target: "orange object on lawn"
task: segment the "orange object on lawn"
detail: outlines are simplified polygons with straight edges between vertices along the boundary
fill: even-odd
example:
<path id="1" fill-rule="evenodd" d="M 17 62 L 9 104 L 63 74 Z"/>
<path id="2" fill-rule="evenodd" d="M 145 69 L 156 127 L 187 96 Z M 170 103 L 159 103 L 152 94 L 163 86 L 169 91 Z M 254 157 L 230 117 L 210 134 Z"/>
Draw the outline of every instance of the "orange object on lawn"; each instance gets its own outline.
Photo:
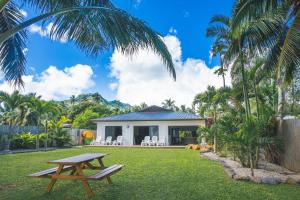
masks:
<path id="1" fill-rule="evenodd" d="M 90 130 L 87 130 L 83 132 L 82 136 L 85 138 L 94 138 L 94 132 Z"/>

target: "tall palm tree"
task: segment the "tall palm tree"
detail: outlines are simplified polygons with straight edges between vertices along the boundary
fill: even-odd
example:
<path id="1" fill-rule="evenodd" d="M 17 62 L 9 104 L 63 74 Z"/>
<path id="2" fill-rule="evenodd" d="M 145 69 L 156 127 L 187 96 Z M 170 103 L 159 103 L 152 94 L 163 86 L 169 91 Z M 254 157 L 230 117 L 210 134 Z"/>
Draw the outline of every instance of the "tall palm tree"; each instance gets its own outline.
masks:
<path id="1" fill-rule="evenodd" d="M 26 102 L 26 100 L 23 95 L 22 95 L 17 91 L 13 92 L 11 95 L 5 92 L 1 91 L 0 92 L 0 98 L 1 108 L 2 116 L 3 114 L 2 120 L 6 120 L 1 123 L 5 123 L 9 125 L 9 134 L 8 132 L 5 148 L 6 151 L 9 151 L 10 142 L 9 141 L 9 135 L 11 134 L 12 130 L 12 125 L 14 125 L 18 122 L 16 120 L 18 116 L 17 115 L 17 109 L 23 106 Z"/>
<path id="2" fill-rule="evenodd" d="M 71 95 L 70 97 L 70 101 L 71 105 L 75 105 L 74 104 L 76 100 L 76 99 L 75 95 Z"/>
<path id="3" fill-rule="evenodd" d="M 297 68 L 299 68 L 300 58 L 300 1 L 298 0 L 237 0 L 234 7 L 233 18 L 233 29 L 235 30 L 239 29 L 247 24 L 255 23 L 257 24 L 256 28 L 248 32 L 251 34 L 252 45 L 255 45 L 261 51 L 268 51 L 268 59 L 266 63 L 266 69 L 276 70 L 277 74 L 278 90 L 278 112 L 279 116 L 282 116 L 285 96 L 284 89 L 284 83 L 290 83 Z"/>
<path id="4" fill-rule="evenodd" d="M 25 29 L 34 23 L 41 22 L 45 24 L 52 22 L 53 24 L 50 33 L 50 37 L 54 39 L 63 38 L 72 41 L 83 51 L 88 55 L 95 57 L 100 54 L 103 50 L 112 49 L 118 49 L 127 54 L 132 54 L 141 48 L 150 48 L 161 57 L 171 75 L 176 79 L 175 71 L 171 55 L 158 33 L 154 31 L 142 21 L 117 8 L 108 0 L 72 0 L 68 1 L 54 0 L 22 0 L 18 2 L 29 6 L 34 10 L 36 10 L 39 15 L 24 21 L 24 17 L 16 3 L 12 0 L 0 0 L 0 65 L 6 80 L 18 86 L 23 84 L 22 77 L 25 72 L 25 56 L 23 50 L 26 46 L 26 34 Z"/>
<path id="5" fill-rule="evenodd" d="M 7 123 L 9 125 L 13 125 L 17 123 L 16 119 L 16 115 L 17 109 L 18 109 L 28 103 L 27 99 L 17 91 L 15 91 L 11 94 L 5 93 L 7 92 L 0 91 L 0 101 L 2 105 L 2 113 L 7 116 L 6 120 L 7 121 L 3 123 Z"/>
<path id="6" fill-rule="evenodd" d="M 210 22 L 211 26 L 207 28 L 207 34 L 206 32 L 207 37 L 214 37 L 215 39 L 211 49 L 212 56 L 216 56 L 219 55 L 220 59 L 220 68 L 215 71 L 215 72 L 218 76 L 222 76 L 223 80 L 223 86 L 225 89 L 226 85 L 225 80 L 225 76 L 227 69 L 224 65 L 223 59 L 225 54 L 229 47 L 231 42 L 231 19 L 228 17 L 221 15 L 216 15 L 212 17 Z"/>
<path id="7" fill-rule="evenodd" d="M 175 110 L 176 106 L 175 105 L 175 101 L 171 99 L 166 99 L 166 101 L 165 99 L 163 103 L 162 101 L 163 108 L 170 109 L 171 110 Z"/>

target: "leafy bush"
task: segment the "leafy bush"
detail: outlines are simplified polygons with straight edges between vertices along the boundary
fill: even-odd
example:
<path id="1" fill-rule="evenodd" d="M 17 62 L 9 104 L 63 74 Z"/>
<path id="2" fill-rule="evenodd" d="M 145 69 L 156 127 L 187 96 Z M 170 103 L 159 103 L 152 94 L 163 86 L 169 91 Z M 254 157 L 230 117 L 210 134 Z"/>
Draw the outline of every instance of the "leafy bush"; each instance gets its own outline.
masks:
<path id="1" fill-rule="evenodd" d="M 61 129 L 57 129 L 54 136 L 53 137 L 54 141 L 55 141 L 57 146 L 59 147 L 63 147 L 64 145 L 69 143 L 71 140 L 70 136 L 67 129 L 59 128 Z"/>
<path id="2" fill-rule="evenodd" d="M 36 135 L 34 135 L 30 133 L 23 133 L 19 134 L 13 134 L 13 135 L 10 140 L 10 149 L 32 149 L 36 148 Z"/>
<path id="3" fill-rule="evenodd" d="M 88 129 L 95 130 L 96 128 L 96 124 L 93 122 L 91 122 L 91 119 L 93 119 L 101 116 L 99 114 L 95 112 L 90 109 L 88 109 L 76 116 L 72 125 L 75 128 Z"/>
<path id="4" fill-rule="evenodd" d="M 56 146 L 60 147 L 64 147 L 63 146 L 71 141 L 71 139 L 67 129 L 65 129 L 62 127 L 64 123 L 71 122 L 69 121 L 71 120 L 64 116 L 60 116 L 62 117 L 58 120 L 54 120 L 50 121 L 48 125 L 49 131 L 49 135 L 52 140 L 53 145 L 55 141 L 56 145 Z"/>

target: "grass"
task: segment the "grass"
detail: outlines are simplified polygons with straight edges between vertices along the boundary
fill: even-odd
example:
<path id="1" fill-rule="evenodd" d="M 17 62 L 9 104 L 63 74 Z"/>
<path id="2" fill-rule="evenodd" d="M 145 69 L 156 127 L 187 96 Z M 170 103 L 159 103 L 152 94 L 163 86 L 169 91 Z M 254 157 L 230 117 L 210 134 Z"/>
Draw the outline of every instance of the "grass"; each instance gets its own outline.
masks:
<path id="1" fill-rule="evenodd" d="M 274 186 L 237 181 L 230 179 L 218 163 L 199 157 L 199 153 L 196 151 L 181 149 L 152 149 L 93 147 L 85 147 L 83 148 L 77 148 L 57 150 L 46 152 L 25 153 L 0 156 L 0 200 L 9 199 L 13 200 L 22 199 L 86 199 L 85 191 L 82 186 L 81 182 L 63 181 L 58 181 L 50 194 L 46 194 L 45 190 L 49 180 L 47 179 L 35 179 L 26 177 L 26 175 L 35 172 L 52 167 L 52 165 L 46 163 L 46 161 L 80 154 L 88 152 L 101 152 L 110 153 L 110 155 L 104 158 L 104 164 L 109 165 L 117 163 L 126 164 L 123 169 L 112 177 L 114 185 L 108 185 L 106 180 L 101 181 L 89 182 L 96 195 L 94 199 L 142 199 L 146 200 L 151 199 L 258 199 L 299 199 L 300 193 L 300 187 L 296 185 L 278 185 Z"/>

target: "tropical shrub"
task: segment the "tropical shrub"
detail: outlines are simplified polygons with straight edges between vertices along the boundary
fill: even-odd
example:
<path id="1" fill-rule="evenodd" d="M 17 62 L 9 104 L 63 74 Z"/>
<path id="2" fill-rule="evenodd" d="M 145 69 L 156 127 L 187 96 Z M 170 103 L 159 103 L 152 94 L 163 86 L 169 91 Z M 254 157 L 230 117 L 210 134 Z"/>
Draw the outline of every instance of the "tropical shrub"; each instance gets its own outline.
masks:
<path id="1" fill-rule="evenodd" d="M 10 149 L 32 149 L 36 148 L 36 135 L 34 135 L 30 133 L 21 133 L 19 134 L 13 134 L 10 140 Z"/>
<path id="2" fill-rule="evenodd" d="M 101 116 L 99 114 L 95 112 L 90 109 L 88 109 L 83 112 L 77 115 L 73 122 L 72 126 L 73 128 L 88 129 L 95 130 L 96 128 L 96 123 L 92 122 L 91 119 L 97 118 Z"/>
<path id="3" fill-rule="evenodd" d="M 68 130 L 62 127 L 64 123 L 70 122 L 70 121 L 67 117 L 63 116 L 58 120 L 54 120 L 50 121 L 48 125 L 49 131 L 49 136 L 53 139 L 53 143 L 55 142 L 57 147 L 62 147 L 66 144 L 68 144 L 71 140 Z"/>

